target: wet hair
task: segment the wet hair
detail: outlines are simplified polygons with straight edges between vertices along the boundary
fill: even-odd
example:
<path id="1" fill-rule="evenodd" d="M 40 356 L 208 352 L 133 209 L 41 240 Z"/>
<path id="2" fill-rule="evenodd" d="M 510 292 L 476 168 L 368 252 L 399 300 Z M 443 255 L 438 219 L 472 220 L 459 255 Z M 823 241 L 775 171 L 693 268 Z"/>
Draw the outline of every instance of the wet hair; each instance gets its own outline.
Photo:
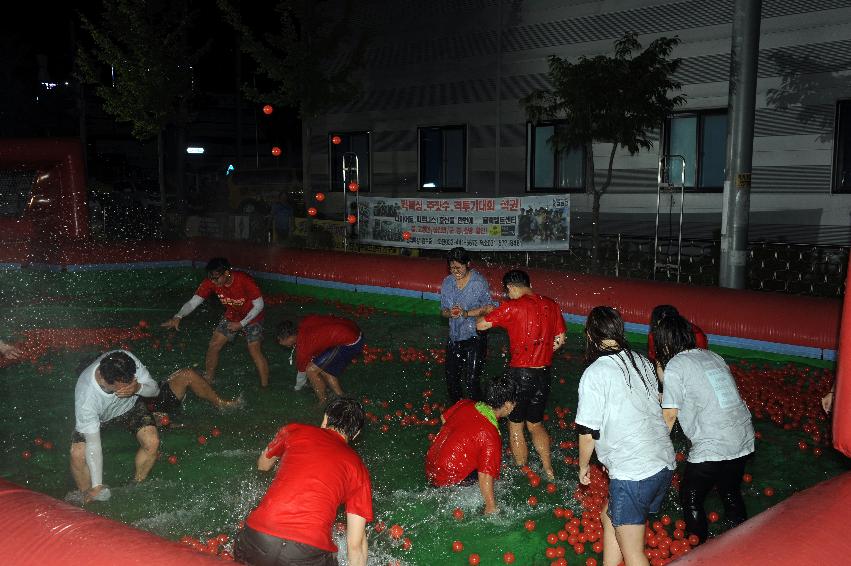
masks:
<path id="1" fill-rule="evenodd" d="M 285 320 L 278 324 L 276 328 L 275 337 L 276 340 L 282 340 L 297 334 L 297 326 L 293 321 L 289 320 Z"/>
<path id="2" fill-rule="evenodd" d="M 131 382 L 135 375 L 137 367 L 135 362 L 126 352 L 120 351 L 116 351 L 110 353 L 101 359 L 98 367 L 101 376 L 106 383 L 111 385 L 117 382 Z"/>
<path id="3" fill-rule="evenodd" d="M 494 379 L 486 386 L 484 400 L 486 404 L 495 409 L 502 407 L 507 402 L 516 402 L 518 397 L 518 386 L 515 381 L 505 376 L 501 376 Z"/>
<path id="4" fill-rule="evenodd" d="M 656 358 L 663 368 L 675 356 L 681 352 L 696 348 L 696 340 L 692 326 L 689 321 L 679 315 L 669 315 L 662 318 L 652 330 L 656 351 Z"/>
<path id="5" fill-rule="evenodd" d="M 522 287 L 530 287 L 530 280 L 528 274 L 521 270 L 510 270 L 504 274 L 502 281 L 503 285 L 506 289 L 510 285 Z"/>
<path id="6" fill-rule="evenodd" d="M 230 263 L 226 258 L 222 257 L 214 257 L 207 262 L 206 269 L 207 274 L 221 274 L 231 269 Z"/>
<path id="7" fill-rule="evenodd" d="M 678 316 L 679 314 L 678 310 L 674 306 L 666 304 L 661 304 L 654 307 L 651 313 L 650 324 L 651 330 L 658 325 L 660 320 L 668 316 Z"/>
<path id="8" fill-rule="evenodd" d="M 361 404 L 357 401 L 351 398 L 345 397 L 339 397 L 330 402 L 326 407 L 324 413 L 328 418 L 327 426 L 340 432 L 346 436 L 348 440 L 352 440 L 362 429 L 365 421 L 365 413 Z"/>
<path id="9" fill-rule="evenodd" d="M 641 377 L 643 384 L 648 392 L 658 392 L 658 386 L 653 378 L 654 371 L 648 360 L 633 351 L 625 337 L 623 319 L 617 310 L 608 306 L 597 306 L 590 311 L 585 324 L 586 342 L 585 360 L 589 365 L 601 357 L 623 352 L 627 360 Z M 632 387 L 628 368 L 623 367 L 622 371 L 629 387 Z M 605 340 L 610 340 L 616 343 L 606 347 L 602 346 Z"/>
<path id="10" fill-rule="evenodd" d="M 450 250 L 447 254 L 447 263 L 453 262 L 457 262 L 466 265 L 470 263 L 471 259 L 469 253 L 465 248 L 461 247 L 455 247 Z"/>

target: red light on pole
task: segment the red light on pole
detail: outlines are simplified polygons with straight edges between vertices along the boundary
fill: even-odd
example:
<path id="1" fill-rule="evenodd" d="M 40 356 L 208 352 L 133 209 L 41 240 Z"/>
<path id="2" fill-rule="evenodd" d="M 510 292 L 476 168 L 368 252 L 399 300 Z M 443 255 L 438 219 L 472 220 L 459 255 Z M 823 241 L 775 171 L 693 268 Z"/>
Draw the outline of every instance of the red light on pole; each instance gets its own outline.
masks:
<path id="1" fill-rule="evenodd" d="M 404 231 L 403 233 L 402 231 L 402 236 L 403 240 L 407 241 L 411 239 L 412 235 L 410 231 Z"/>
<path id="2" fill-rule="evenodd" d="M 341 136 L 335 135 L 333 137 L 332 135 L 331 141 L 333 145 L 337 145 L 341 144 L 342 140 Z"/>
<path id="3" fill-rule="evenodd" d="M 347 220 L 348 223 L 353 225 L 354 224 L 357 222 L 357 216 L 353 214 L 349 214 L 351 215 L 348 215 Z"/>
<path id="4" fill-rule="evenodd" d="M 268 104 L 267 104 L 262 107 L 262 112 L 266 115 L 270 115 L 273 113 L 274 109 L 272 105 Z"/>
<path id="5" fill-rule="evenodd" d="M 317 210 L 315 207 L 311 207 L 307 209 L 307 214 L 312 217 L 316 216 L 317 214 Z"/>
<path id="6" fill-rule="evenodd" d="M 352 192 L 357 192 L 359 189 L 359 184 L 355 181 L 350 181 L 347 186 L 349 191 Z"/>
<path id="7" fill-rule="evenodd" d="M 277 146 L 273 146 L 271 150 L 272 155 L 276 157 L 280 156 L 282 152 L 281 148 Z"/>
<path id="8" fill-rule="evenodd" d="M 315 195 L 315 200 L 318 202 L 322 202 L 324 201 L 326 197 L 324 193 L 322 192 L 317 192 Z"/>

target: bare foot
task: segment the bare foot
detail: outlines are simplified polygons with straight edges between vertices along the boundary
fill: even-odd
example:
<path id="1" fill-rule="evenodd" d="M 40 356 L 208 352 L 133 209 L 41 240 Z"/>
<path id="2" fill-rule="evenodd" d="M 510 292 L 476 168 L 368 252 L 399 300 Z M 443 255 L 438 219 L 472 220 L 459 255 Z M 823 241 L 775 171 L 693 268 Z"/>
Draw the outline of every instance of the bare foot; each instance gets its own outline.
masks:
<path id="1" fill-rule="evenodd" d="M 230 400 L 224 399 L 220 399 L 220 400 L 217 406 L 221 411 L 225 411 L 237 409 L 243 407 L 245 403 L 244 399 L 242 397 L 238 397 L 238 398 Z"/>

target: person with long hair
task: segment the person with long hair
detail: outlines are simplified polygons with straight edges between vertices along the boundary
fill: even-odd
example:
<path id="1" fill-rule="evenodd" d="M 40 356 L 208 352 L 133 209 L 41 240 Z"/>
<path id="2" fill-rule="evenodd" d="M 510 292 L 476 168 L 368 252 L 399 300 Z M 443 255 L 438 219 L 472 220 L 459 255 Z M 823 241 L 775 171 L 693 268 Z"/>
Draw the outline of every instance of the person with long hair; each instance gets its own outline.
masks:
<path id="1" fill-rule="evenodd" d="M 648 357 L 654 364 L 656 360 L 656 350 L 653 331 L 664 317 L 669 316 L 681 316 L 676 307 L 668 304 L 661 304 L 654 307 L 651 313 L 647 345 Z M 697 348 L 708 349 L 708 340 L 706 335 L 702 329 L 690 321 L 690 326 L 694 334 Z"/>
<path id="2" fill-rule="evenodd" d="M 739 394 L 735 381 L 725 361 L 718 355 L 706 349 L 698 348 L 690 323 L 680 315 L 663 317 L 653 331 L 657 350 L 657 361 L 661 368 L 664 385 L 662 404 L 663 415 L 670 431 L 677 420 L 691 443 L 686 467 L 680 490 L 680 497 L 688 532 L 699 536 L 701 543 L 707 539 L 708 529 L 704 501 L 709 491 L 716 486 L 725 510 L 725 518 L 735 526 L 748 519 L 740 487 L 747 459 L 754 452 L 754 431 L 749 410 Z"/>
<path id="3" fill-rule="evenodd" d="M 645 522 L 649 513 L 658 512 L 670 484 L 675 466 L 675 454 L 659 401 L 657 380 L 653 366 L 647 358 L 632 350 L 625 337 L 623 320 L 616 310 L 607 306 L 597 306 L 589 314 L 585 326 L 587 367 L 580 380 L 576 422 L 579 435 L 579 482 L 584 485 L 591 484 L 590 463 L 592 454 L 596 451 L 598 460 L 607 468 L 610 480 L 608 500 L 602 511 L 604 553 L 603 566 L 614 566 L 623 561 L 626 566 L 643 566 L 649 564 L 644 549 Z"/>

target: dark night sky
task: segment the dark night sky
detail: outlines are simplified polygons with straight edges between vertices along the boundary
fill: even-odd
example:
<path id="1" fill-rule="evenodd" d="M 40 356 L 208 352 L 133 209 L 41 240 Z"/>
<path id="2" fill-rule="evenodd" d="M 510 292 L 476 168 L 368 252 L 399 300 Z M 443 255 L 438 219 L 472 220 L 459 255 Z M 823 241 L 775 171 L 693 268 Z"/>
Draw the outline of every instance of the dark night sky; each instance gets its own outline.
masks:
<path id="1" fill-rule="evenodd" d="M 100 18 L 101 0 L 87 0 L 70 5 L 62 3 L 44 5 L 31 2 L 16 9 L 17 15 L 0 20 L 0 79 L 6 88 L 0 90 L 0 137 L 75 135 L 77 127 L 71 89 L 46 93 L 39 85 L 39 55 L 46 55 L 46 68 L 49 80 L 56 83 L 73 82 L 74 41 L 89 42 L 86 32 L 79 26 L 79 12 L 84 13 L 95 22 Z M 189 0 L 197 15 L 197 20 L 191 32 L 193 42 L 198 44 L 209 43 L 209 47 L 195 69 L 195 84 L 198 92 L 233 93 L 237 90 L 235 32 L 223 19 L 214 2 Z M 276 19 L 273 13 L 274 3 L 260 5 L 246 4 L 245 16 L 254 26 L 263 25 L 274 29 Z M 293 112 L 280 108 L 271 121 L 270 126 L 277 123 L 288 132 L 293 129 L 295 117 Z M 249 82 L 253 68 L 251 60 L 243 55 L 243 82 Z M 198 97 L 199 104 L 205 98 Z M 65 101 L 57 100 L 64 95 Z"/>
<path id="2" fill-rule="evenodd" d="M 4 49 L 2 59 L 7 66 L 11 61 L 17 68 L 17 74 L 31 74 L 37 68 L 36 55 L 43 54 L 48 56 L 48 69 L 52 80 L 58 82 L 70 79 L 73 56 L 72 35 L 77 34 L 79 40 L 85 40 L 85 32 L 79 29 L 79 12 L 83 13 L 97 21 L 101 3 L 97 0 L 89 0 L 69 6 L 57 3 L 48 9 L 34 3 L 20 8 L 16 18 L 4 18 L 0 26 L 0 40 Z M 202 83 L 202 88 L 216 90 L 230 90 L 234 89 L 232 77 L 222 78 L 223 59 L 227 59 L 227 69 L 231 68 L 234 55 L 234 35 L 232 29 L 222 21 L 213 2 L 197 3 L 198 19 L 192 34 L 200 41 L 210 41 L 210 48 L 200 65 L 198 78 Z"/>

